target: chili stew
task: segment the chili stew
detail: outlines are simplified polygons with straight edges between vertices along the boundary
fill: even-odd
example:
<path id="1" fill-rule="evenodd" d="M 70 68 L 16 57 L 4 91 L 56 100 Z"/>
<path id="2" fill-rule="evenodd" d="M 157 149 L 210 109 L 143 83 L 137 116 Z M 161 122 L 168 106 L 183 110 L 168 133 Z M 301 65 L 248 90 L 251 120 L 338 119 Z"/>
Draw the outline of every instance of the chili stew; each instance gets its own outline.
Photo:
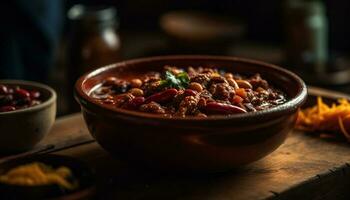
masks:
<path id="1" fill-rule="evenodd" d="M 159 114 L 166 116 L 173 116 L 184 117 L 188 116 L 205 117 L 212 115 L 229 115 L 264 110 L 282 104 L 286 102 L 287 96 L 280 90 L 276 88 L 258 74 L 251 76 L 245 76 L 222 71 L 216 68 L 191 67 L 185 68 L 181 68 L 173 66 L 164 66 L 164 72 L 150 72 L 134 77 L 116 77 L 112 76 L 105 78 L 101 84 L 91 92 L 91 96 L 96 99 L 102 104 L 107 104 L 114 107 L 150 113 Z"/>

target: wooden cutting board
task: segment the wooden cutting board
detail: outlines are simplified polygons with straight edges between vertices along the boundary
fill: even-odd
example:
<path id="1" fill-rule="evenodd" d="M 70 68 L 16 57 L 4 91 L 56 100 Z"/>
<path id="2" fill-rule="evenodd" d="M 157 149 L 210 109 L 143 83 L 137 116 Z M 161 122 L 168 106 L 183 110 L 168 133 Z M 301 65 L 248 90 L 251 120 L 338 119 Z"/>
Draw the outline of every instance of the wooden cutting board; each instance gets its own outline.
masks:
<path id="1" fill-rule="evenodd" d="M 72 156 L 85 161 L 97 171 L 97 197 L 103 199 L 198 199 L 202 200 L 209 199 L 218 200 L 235 199 L 239 200 L 258 199 L 350 199 L 350 164 L 350 144 L 342 141 L 329 141 L 294 130 L 290 134 L 285 143 L 273 153 L 261 160 L 244 167 L 223 173 L 211 174 L 167 174 L 147 170 L 139 166 L 130 166 L 112 157 L 95 142 L 83 144 L 55 152 L 55 153 Z M 74 140 L 79 137 L 91 141 L 90 137 L 80 114 L 75 114 L 57 120 L 51 132 L 40 145 L 56 144 Z M 314 101 L 316 95 L 321 95 L 331 101 L 340 96 L 350 98 L 346 95 L 316 88 L 309 88 L 309 102 Z"/>

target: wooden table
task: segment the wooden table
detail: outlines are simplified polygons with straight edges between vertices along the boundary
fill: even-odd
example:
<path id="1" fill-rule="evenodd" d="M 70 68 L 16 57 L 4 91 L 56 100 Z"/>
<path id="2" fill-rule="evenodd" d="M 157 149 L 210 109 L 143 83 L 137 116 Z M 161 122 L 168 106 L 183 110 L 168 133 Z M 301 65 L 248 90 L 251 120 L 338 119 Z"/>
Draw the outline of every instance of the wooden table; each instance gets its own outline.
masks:
<path id="1" fill-rule="evenodd" d="M 168 174 L 147 170 L 139 166 L 130 166 L 113 158 L 95 142 L 90 142 L 73 147 L 57 151 L 54 153 L 76 157 L 86 162 L 96 170 L 98 190 L 97 196 L 101 199 L 198 199 L 202 200 L 209 199 L 221 200 L 230 199 L 244 200 L 251 199 L 350 199 L 350 165 L 346 162 L 350 162 L 350 145 L 343 142 L 332 142 L 304 134 L 298 131 L 292 131 L 284 144 L 274 152 L 265 158 L 250 165 L 224 173 L 212 174 Z M 75 138 L 87 140 L 91 139 L 80 114 L 75 114 L 58 119 L 49 134 L 40 145 L 44 146 L 48 144 L 62 144 Z"/>

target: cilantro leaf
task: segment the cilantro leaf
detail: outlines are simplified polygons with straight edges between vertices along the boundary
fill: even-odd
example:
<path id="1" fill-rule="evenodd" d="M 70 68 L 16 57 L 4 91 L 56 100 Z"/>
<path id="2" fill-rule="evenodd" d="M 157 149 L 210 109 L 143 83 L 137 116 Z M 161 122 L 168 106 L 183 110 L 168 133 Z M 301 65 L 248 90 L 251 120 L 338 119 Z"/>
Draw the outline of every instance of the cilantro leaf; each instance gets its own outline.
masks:
<path id="1" fill-rule="evenodd" d="M 190 79 L 189 78 L 188 74 L 186 72 L 182 72 L 178 74 L 177 73 L 177 77 L 176 75 L 177 79 L 181 82 L 182 87 L 187 88 L 189 84 Z"/>
<path id="2" fill-rule="evenodd" d="M 182 72 L 176 75 L 175 75 L 168 71 L 166 71 L 165 74 L 165 79 L 161 80 L 160 85 L 161 88 L 170 88 L 185 89 L 187 86 L 188 88 L 189 81 L 189 77 L 187 73 L 186 72 Z"/>

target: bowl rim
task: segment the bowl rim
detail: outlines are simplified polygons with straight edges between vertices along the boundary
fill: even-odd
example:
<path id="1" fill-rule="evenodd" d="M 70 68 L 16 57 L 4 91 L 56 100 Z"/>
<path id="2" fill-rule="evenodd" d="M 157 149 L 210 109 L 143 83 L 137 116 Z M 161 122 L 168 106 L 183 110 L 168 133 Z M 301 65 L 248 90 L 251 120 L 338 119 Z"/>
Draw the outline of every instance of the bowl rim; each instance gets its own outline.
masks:
<path id="1" fill-rule="evenodd" d="M 227 56 L 199 55 L 170 55 L 166 56 L 159 56 L 139 58 L 127 60 L 104 66 L 88 72 L 83 75 L 75 82 L 74 95 L 78 103 L 83 107 L 89 105 L 98 109 L 100 109 L 111 114 L 121 114 L 128 118 L 139 118 L 152 120 L 171 121 L 203 121 L 232 120 L 237 119 L 244 120 L 260 118 L 260 117 L 268 115 L 275 116 L 275 115 L 280 116 L 286 113 L 290 113 L 295 111 L 305 102 L 307 95 L 307 88 L 303 80 L 293 72 L 273 64 L 246 58 Z M 183 60 L 198 60 L 202 59 L 211 60 L 217 60 L 237 62 L 242 62 L 250 64 L 259 65 L 263 67 L 268 68 L 288 76 L 295 80 L 298 85 L 299 90 L 297 94 L 286 102 L 278 106 L 261 111 L 230 115 L 216 115 L 203 118 L 194 117 L 190 116 L 186 117 L 175 117 L 177 116 L 165 117 L 160 115 L 135 111 L 119 108 L 114 108 L 100 103 L 96 100 L 92 98 L 81 89 L 85 81 L 104 72 L 114 68 L 146 62 L 170 60 L 176 59 Z"/>
<path id="2" fill-rule="evenodd" d="M 57 95 L 54 89 L 47 85 L 37 82 L 24 80 L 8 79 L 0 79 L 0 84 L 17 84 L 20 86 L 29 86 L 42 89 L 47 91 L 50 93 L 50 97 L 48 99 L 41 103 L 37 105 L 25 108 L 12 111 L 2 112 L 0 112 L 0 116 L 8 115 L 13 114 L 20 113 L 24 113 L 33 112 L 44 108 L 52 104 L 56 101 L 57 97 Z"/>

